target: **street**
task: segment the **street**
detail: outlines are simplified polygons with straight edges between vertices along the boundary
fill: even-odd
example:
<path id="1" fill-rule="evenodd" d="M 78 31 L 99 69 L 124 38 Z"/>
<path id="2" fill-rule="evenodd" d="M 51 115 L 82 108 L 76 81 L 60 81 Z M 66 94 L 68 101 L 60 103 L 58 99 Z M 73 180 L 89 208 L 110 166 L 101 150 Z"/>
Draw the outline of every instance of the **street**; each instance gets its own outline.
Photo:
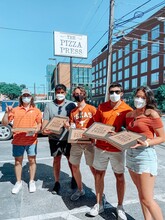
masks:
<path id="1" fill-rule="evenodd" d="M 94 219 L 98 220 L 105 219 L 116 220 L 116 213 L 115 209 L 117 200 L 115 186 L 115 179 L 109 164 L 105 179 L 105 191 L 104 191 L 107 200 L 105 212 L 94 218 L 90 217 L 86 214 L 95 203 L 96 202 L 95 198 L 94 181 L 89 169 L 85 164 L 84 157 L 82 160 L 81 165 L 82 177 L 84 186 L 86 193 L 80 200 L 73 202 L 69 199 L 73 191 L 70 187 L 71 176 L 65 156 L 62 158 L 61 171 L 61 188 L 60 195 L 52 195 L 51 190 L 54 186 L 54 182 L 52 166 L 52 159 L 50 156 L 47 137 L 39 137 L 37 161 L 36 184 L 38 190 L 34 193 L 28 193 L 28 186 L 29 178 L 27 158 L 25 155 L 23 166 L 23 174 L 22 178 L 23 182 L 23 189 L 16 195 L 11 195 L 11 189 L 15 183 L 14 166 L 14 161 L 11 152 L 11 141 L 0 141 L 0 193 L 1 197 L 0 204 L 0 219 L 5 220 L 5 219 L 12 220 L 39 220 L 44 219 L 65 220 L 63 219 L 72 220 L 85 220 Z M 127 168 L 126 171 L 126 191 L 124 203 L 124 207 L 127 214 L 128 220 L 142 220 L 143 217 L 136 190 L 131 180 Z M 155 199 L 162 208 L 164 217 L 165 219 L 165 183 L 164 185 L 165 177 L 165 144 L 156 147 L 158 158 L 158 174 L 155 187 Z"/>

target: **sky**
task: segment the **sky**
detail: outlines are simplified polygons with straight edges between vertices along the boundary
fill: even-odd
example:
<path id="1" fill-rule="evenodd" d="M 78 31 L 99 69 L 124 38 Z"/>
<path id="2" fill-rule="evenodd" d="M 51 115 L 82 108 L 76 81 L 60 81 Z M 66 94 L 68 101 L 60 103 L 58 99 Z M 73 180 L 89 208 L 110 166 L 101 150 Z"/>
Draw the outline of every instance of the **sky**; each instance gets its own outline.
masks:
<path id="1" fill-rule="evenodd" d="M 21 84 L 25 84 L 32 92 L 35 84 L 37 94 L 38 93 L 43 93 L 46 86 L 46 65 L 56 63 L 48 58 L 56 58 L 57 62 L 69 62 L 69 58 L 64 57 L 54 56 L 53 41 L 53 31 L 87 35 L 88 41 L 88 59 L 73 58 L 73 62 L 78 63 L 87 63 L 91 64 L 93 59 L 101 53 L 101 49 L 107 44 L 108 38 L 109 14 L 109 6 L 110 0 L 0 0 L 0 82 Z M 117 24 L 128 19 L 136 17 L 137 13 L 142 15 L 141 18 L 135 18 L 132 22 L 128 22 L 124 25 L 120 26 L 115 26 L 113 33 L 117 33 L 143 21 L 165 5 L 165 1 L 160 0 L 154 1 L 156 0 L 115 0 L 114 15 L 114 20 Z M 160 3 L 159 7 L 153 8 Z"/>

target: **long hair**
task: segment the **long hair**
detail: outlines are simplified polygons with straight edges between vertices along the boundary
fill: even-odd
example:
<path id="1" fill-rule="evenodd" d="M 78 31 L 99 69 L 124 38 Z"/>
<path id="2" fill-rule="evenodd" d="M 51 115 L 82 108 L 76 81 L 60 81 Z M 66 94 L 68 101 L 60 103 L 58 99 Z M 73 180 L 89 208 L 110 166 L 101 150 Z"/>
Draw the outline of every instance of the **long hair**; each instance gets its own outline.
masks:
<path id="1" fill-rule="evenodd" d="M 35 107 L 35 105 L 33 96 L 31 96 L 30 106 Z M 19 107 L 23 106 L 22 96 L 23 96 L 22 94 L 19 98 Z"/>
<path id="2" fill-rule="evenodd" d="M 135 92 L 135 96 L 139 90 L 140 92 L 140 90 L 144 92 L 146 97 L 146 109 L 152 109 L 156 111 L 160 116 L 161 114 L 161 113 L 159 109 L 157 108 L 157 104 L 155 99 L 153 91 L 147 86 L 141 86 L 137 88 Z"/>

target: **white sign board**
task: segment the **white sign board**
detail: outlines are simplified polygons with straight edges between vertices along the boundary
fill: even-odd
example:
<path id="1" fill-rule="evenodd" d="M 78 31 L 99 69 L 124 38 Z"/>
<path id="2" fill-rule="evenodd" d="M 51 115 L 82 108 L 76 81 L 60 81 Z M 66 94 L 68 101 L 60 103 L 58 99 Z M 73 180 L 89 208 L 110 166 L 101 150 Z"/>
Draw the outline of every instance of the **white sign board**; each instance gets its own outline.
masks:
<path id="1" fill-rule="evenodd" d="M 59 56 L 65 56 L 81 58 L 87 58 L 87 36 L 85 35 L 81 35 L 68 33 L 58 32 L 54 32 L 54 55 Z"/>

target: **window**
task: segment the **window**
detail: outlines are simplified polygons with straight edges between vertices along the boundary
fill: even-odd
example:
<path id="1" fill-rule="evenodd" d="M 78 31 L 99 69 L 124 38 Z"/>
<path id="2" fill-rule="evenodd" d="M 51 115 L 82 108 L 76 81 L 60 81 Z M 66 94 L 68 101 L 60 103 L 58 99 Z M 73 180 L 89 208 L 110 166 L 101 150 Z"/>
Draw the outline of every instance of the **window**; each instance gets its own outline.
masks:
<path id="1" fill-rule="evenodd" d="M 124 52 L 126 56 L 130 51 L 130 44 L 129 44 L 125 46 L 125 51 Z"/>
<path id="2" fill-rule="evenodd" d="M 138 71 L 138 66 L 136 65 L 134 66 L 132 66 L 132 76 L 133 76 L 137 75 Z"/>
<path id="3" fill-rule="evenodd" d="M 159 37 L 160 31 L 160 26 L 158 25 L 152 29 L 151 32 L 151 39 L 153 40 Z"/>
<path id="4" fill-rule="evenodd" d="M 125 58 L 124 61 L 124 65 L 125 67 L 129 65 L 129 59 L 130 61 L 129 57 L 129 56 Z"/>
<path id="5" fill-rule="evenodd" d="M 116 70 L 116 64 L 115 62 L 112 66 L 112 72 L 115 72 Z"/>
<path id="6" fill-rule="evenodd" d="M 124 82 L 124 89 L 127 90 L 129 89 L 129 80 L 128 80 Z"/>
<path id="7" fill-rule="evenodd" d="M 159 45 L 160 47 L 159 42 L 160 41 L 153 43 L 151 47 L 151 52 L 152 56 L 153 54 L 157 54 L 159 51 Z"/>
<path id="8" fill-rule="evenodd" d="M 151 70 L 153 70 L 159 68 L 159 57 L 154 57 L 156 58 L 152 58 L 151 61 Z"/>
<path id="9" fill-rule="evenodd" d="M 132 79 L 132 89 L 137 88 L 137 78 L 133 78 L 135 79 Z"/>
<path id="10" fill-rule="evenodd" d="M 134 63 L 138 61 L 138 53 L 136 52 L 132 54 L 132 63 Z"/>
<path id="11" fill-rule="evenodd" d="M 154 84 L 159 84 L 159 72 L 157 72 L 152 74 L 151 75 L 151 82 L 152 86 Z"/>
<path id="12" fill-rule="evenodd" d="M 142 49 L 141 52 L 141 60 L 147 58 L 148 54 L 148 47 L 146 47 Z"/>
<path id="13" fill-rule="evenodd" d="M 119 72 L 118 73 L 118 80 L 122 80 L 122 71 L 121 71 Z"/>
<path id="14" fill-rule="evenodd" d="M 148 64 L 146 60 L 145 62 L 142 62 L 141 65 L 141 74 L 147 72 L 147 68 Z"/>
<path id="15" fill-rule="evenodd" d="M 103 76 L 106 76 L 106 68 L 104 68 L 103 71 Z"/>
<path id="16" fill-rule="evenodd" d="M 113 62 L 116 61 L 116 52 L 112 54 L 112 60 Z"/>
<path id="17" fill-rule="evenodd" d="M 118 61 L 118 69 L 121 69 L 122 67 L 122 60 Z"/>
<path id="18" fill-rule="evenodd" d="M 124 78 L 129 78 L 129 68 L 127 68 L 126 70 L 125 68 L 124 74 Z"/>
<path id="19" fill-rule="evenodd" d="M 147 43 L 148 39 L 148 33 L 146 33 L 142 35 L 141 38 L 141 46 L 145 45 Z"/>
<path id="20" fill-rule="evenodd" d="M 138 47 L 138 40 L 136 39 L 132 41 L 132 50 L 136 50 Z"/>
<path id="21" fill-rule="evenodd" d="M 99 69 L 102 69 L 103 64 L 102 66 L 102 60 L 99 64 Z"/>
<path id="22" fill-rule="evenodd" d="M 123 50 L 121 49 L 119 50 L 118 51 L 118 59 L 122 57 L 122 54 Z"/>
<path id="23" fill-rule="evenodd" d="M 112 82 L 116 82 L 116 73 L 112 75 Z"/>
<path id="24" fill-rule="evenodd" d="M 98 63 L 96 66 L 96 71 L 98 71 Z"/>
<path id="25" fill-rule="evenodd" d="M 96 72 L 96 81 L 98 78 L 98 72 Z"/>
<path id="26" fill-rule="evenodd" d="M 147 76 L 142 76 L 141 79 L 141 84 L 140 82 L 141 86 L 146 86 L 147 84 Z"/>
<path id="27" fill-rule="evenodd" d="M 104 59 L 103 62 L 103 67 L 106 67 L 106 59 Z"/>

